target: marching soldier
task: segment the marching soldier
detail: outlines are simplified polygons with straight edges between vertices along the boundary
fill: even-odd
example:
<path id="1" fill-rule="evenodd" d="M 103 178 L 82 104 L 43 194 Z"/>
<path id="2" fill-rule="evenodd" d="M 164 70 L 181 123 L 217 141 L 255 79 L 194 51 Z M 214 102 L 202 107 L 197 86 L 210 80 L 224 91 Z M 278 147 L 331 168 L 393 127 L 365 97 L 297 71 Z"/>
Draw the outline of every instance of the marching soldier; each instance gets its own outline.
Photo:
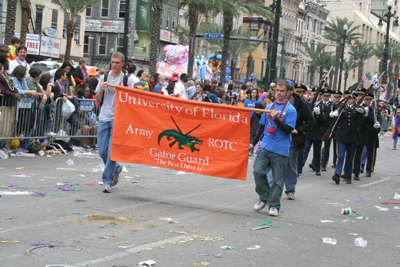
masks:
<path id="1" fill-rule="evenodd" d="M 356 146 L 356 150 L 354 158 L 354 164 L 353 168 L 354 180 L 360 181 L 359 175 L 360 171 L 361 159 L 365 145 L 366 145 L 368 140 L 367 125 L 373 125 L 373 109 L 364 103 L 361 106 L 366 110 L 365 116 L 359 117 L 358 124 L 359 129 L 361 134 L 361 139 L 357 142 Z M 356 100 L 357 102 L 366 94 L 366 89 L 360 88 L 356 93 L 357 95 Z M 372 99 L 373 95 L 369 92 L 365 99 Z"/>
<path id="2" fill-rule="evenodd" d="M 361 134 L 358 127 L 358 122 L 360 117 L 364 115 L 366 111 L 361 107 L 356 105 L 354 97 L 349 89 L 345 93 L 345 97 L 349 97 L 348 101 L 341 114 L 338 114 L 339 116 L 335 138 L 337 140 L 338 152 L 338 160 L 337 165 L 335 169 L 335 173 L 332 178 L 332 179 L 336 184 L 340 184 L 340 178 L 342 170 L 344 164 L 344 177 L 346 180 L 346 184 L 351 184 L 351 175 L 353 168 L 353 160 L 356 147 L 356 143 L 361 139 Z"/>
<path id="3" fill-rule="evenodd" d="M 367 133 L 368 137 L 367 142 L 367 146 L 366 177 L 371 177 L 371 174 L 374 170 L 374 165 L 375 167 L 377 149 L 379 146 L 379 133 L 381 129 L 382 117 L 380 113 L 379 108 L 377 109 L 373 108 L 371 104 L 372 100 L 372 96 L 367 96 L 364 100 L 364 105 L 369 106 L 371 110 L 376 109 L 373 112 L 374 116 L 374 124 L 367 124 Z M 379 103 L 378 106 L 379 107 Z"/>
<path id="4" fill-rule="evenodd" d="M 333 119 L 333 117 L 330 117 L 330 113 L 336 110 L 332 101 L 330 100 L 332 92 L 331 90 L 326 88 L 322 92 L 322 101 L 321 106 L 322 112 L 325 118 L 325 120 L 323 124 L 323 131 L 324 133 L 328 130 L 329 126 Z M 324 147 L 322 151 L 322 158 L 321 169 L 322 171 L 326 171 L 326 167 L 329 160 L 329 154 L 330 150 L 331 138 L 326 142 L 324 142 Z"/>
<path id="5" fill-rule="evenodd" d="M 339 104 L 343 94 L 339 91 L 334 91 L 332 94 L 333 97 L 334 109 L 330 114 L 329 116 L 332 118 L 337 117 L 337 111 L 341 106 L 341 104 Z M 337 163 L 337 143 L 335 138 L 332 138 L 333 152 L 333 163 L 332 167 L 335 168 Z M 335 131 L 334 131 L 332 135 L 332 137 L 334 137 Z"/>
<path id="6" fill-rule="evenodd" d="M 304 148 L 303 157 L 303 166 L 307 159 L 310 149 L 313 144 L 313 158 L 312 163 L 308 166 L 315 171 L 317 176 L 321 175 L 320 171 L 321 155 L 321 146 L 322 142 L 321 140 L 324 134 L 323 130 L 323 126 L 325 118 L 321 111 L 322 105 L 321 101 L 316 103 L 313 108 L 310 103 L 310 109 L 313 113 L 314 119 L 314 123 L 311 130 L 306 133 L 306 143 Z M 315 88 L 311 91 L 315 95 L 319 89 Z"/>
<path id="7" fill-rule="evenodd" d="M 296 84 L 294 93 L 299 96 L 302 101 L 304 101 L 304 99 L 303 97 L 306 91 L 307 91 L 307 87 L 304 85 L 300 84 Z M 299 176 L 302 172 L 303 164 L 303 156 L 304 146 L 302 149 L 298 151 L 298 161 L 297 166 L 298 174 Z"/>

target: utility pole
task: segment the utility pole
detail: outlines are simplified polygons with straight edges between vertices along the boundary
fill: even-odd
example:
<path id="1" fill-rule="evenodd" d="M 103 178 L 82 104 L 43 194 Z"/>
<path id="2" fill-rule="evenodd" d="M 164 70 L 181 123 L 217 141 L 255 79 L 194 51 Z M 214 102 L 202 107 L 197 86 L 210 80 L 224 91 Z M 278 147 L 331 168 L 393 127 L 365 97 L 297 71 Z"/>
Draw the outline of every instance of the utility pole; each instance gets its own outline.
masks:
<path id="1" fill-rule="evenodd" d="M 128 62 L 128 40 L 129 26 L 130 16 L 129 12 L 130 8 L 130 0 L 126 0 L 125 5 L 125 14 L 124 27 L 124 31 L 123 48 L 123 52 L 125 59 L 125 63 Z"/>
<path id="2" fill-rule="evenodd" d="M 264 85 L 267 85 L 270 80 L 270 68 L 271 54 L 269 50 L 269 44 L 268 42 L 267 51 L 267 56 L 266 67 L 264 79 L 263 78 Z M 268 40 L 271 40 L 272 36 L 272 24 L 270 24 L 269 29 L 269 35 Z"/>
<path id="3" fill-rule="evenodd" d="M 274 24 L 273 41 L 272 53 L 271 57 L 270 72 L 270 81 L 275 81 L 277 77 L 277 71 L 276 67 L 277 57 L 277 50 L 279 35 L 279 29 L 281 10 L 281 0 L 276 0 L 276 5 L 275 20 Z"/>
<path id="4" fill-rule="evenodd" d="M 281 52 L 281 58 L 280 75 L 280 79 L 284 79 L 285 78 L 284 75 L 284 64 L 285 48 L 285 34 L 283 37 Z"/>

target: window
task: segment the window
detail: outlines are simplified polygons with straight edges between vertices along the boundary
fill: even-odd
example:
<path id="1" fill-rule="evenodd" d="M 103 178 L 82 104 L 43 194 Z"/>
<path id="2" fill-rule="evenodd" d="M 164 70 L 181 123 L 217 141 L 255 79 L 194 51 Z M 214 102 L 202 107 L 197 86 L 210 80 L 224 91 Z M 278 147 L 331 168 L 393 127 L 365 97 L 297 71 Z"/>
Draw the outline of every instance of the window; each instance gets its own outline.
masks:
<path id="1" fill-rule="evenodd" d="M 126 2 L 125 0 L 120 0 L 119 3 L 119 13 L 118 17 L 121 18 L 125 18 Z"/>
<path id="2" fill-rule="evenodd" d="M 80 38 L 80 30 L 81 20 L 81 16 L 78 15 L 76 19 L 75 25 L 74 36 L 74 40 L 79 40 Z"/>
<path id="3" fill-rule="evenodd" d="M 109 15 L 109 0 L 102 0 L 101 7 L 101 17 L 108 17 Z"/>
<path id="4" fill-rule="evenodd" d="M 92 5 L 91 5 L 87 7 L 86 10 L 86 17 L 91 17 L 92 15 Z"/>
<path id="5" fill-rule="evenodd" d="M 170 11 L 167 12 L 166 25 L 166 29 L 168 29 L 169 25 Z"/>
<path id="6" fill-rule="evenodd" d="M 69 21 L 69 13 L 64 13 L 64 17 L 63 32 L 63 38 L 66 39 L 67 37 L 67 25 Z"/>
<path id="7" fill-rule="evenodd" d="M 172 19 L 172 30 L 176 29 L 175 28 L 176 18 L 176 13 L 174 13 Z"/>
<path id="8" fill-rule="evenodd" d="M 123 52 L 123 46 L 124 38 L 122 37 L 117 37 L 116 40 L 116 52 Z"/>
<path id="9" fill-rule="evenodd" d="M 58 10 L 54 9 L 52 11 L 52 17 L 51 28 L 56 29 L 57 29 L 58 15 Z"/>
<path id="10" fill-rule="evenodd" d="M 41 34 L 42 26 L 43 12 L 43 8 L 38 6 L 37 5 L 36 13 L 36 17 L 35 30 L 35 34 Z"/>
<path id="11" fill-rule="evenodd" d="M 89 54 L 89 43 L 90 41 L 89 36 L 84 36 L 84 44 L 83 53 L 85 54 Z"/>
<path id="12" fill-rule="evenodd" d="M 163 12 L 161 12 L 160 19 L 160 28 L 164 27 L 163 26 Z"/>
<path id="13" fill-rule="evenodd" d="M 107 37 L 100 37 L 99 40 L 99 44 L 98 55 L 106 55 L 106 49 Z"/>
<path id="14" fill-rule="evenodd" d="M 316 32 L 316 20 L 313 20 L 312 23 L 313 25 L 312 30 L 315 34 Z"/>

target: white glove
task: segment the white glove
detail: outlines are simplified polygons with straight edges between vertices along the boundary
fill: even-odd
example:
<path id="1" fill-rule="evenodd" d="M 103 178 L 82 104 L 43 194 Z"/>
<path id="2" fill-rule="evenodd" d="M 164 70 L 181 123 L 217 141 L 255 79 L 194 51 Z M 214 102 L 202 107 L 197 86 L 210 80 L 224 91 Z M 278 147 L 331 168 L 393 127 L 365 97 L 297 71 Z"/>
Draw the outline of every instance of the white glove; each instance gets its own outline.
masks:
<path id="1" fill-rule="evenodd" d="M 369 112 L 369 107 L 365 106 L 367 107 L 364 107 L 365 113 L 365 117 L 367 117 Z"/>
<path id="2" fill-rule="evenodd" d="M 361 107 L 356 107 L 356 111 L 362 114 L 364 114 L 365 110 Z"/>
<path id="3" fill-rule="evenodd" d="M 338 117 L 338 110 L 336 110 L 331 112 L 330 113 L 329 115 L 331 118 Z"/>
<path id="4" fill-rule="evenodd" d="M 314 107 L 313 112 L 317 115 L 321 114 L 320 113 L 320 108 L 318 107 Z"/>
<path id="5" fill-rule="evenodd" d="M 373 127 L 376 129 L 379 129 L 381 127 L 379 122 L 376 122 Z"/>

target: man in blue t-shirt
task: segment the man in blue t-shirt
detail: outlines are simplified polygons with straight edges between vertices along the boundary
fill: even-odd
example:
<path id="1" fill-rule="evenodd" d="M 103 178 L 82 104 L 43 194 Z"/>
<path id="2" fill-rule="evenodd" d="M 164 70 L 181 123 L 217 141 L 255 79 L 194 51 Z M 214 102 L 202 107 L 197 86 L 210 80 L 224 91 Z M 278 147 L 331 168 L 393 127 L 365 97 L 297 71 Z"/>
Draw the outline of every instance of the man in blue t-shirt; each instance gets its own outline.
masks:
<path id="1" fill-rule="evenodd" d="M 252 143 L 247 150 L 251 150 L 258 142 L 261 136 L 263 135 L 259 149 L 261 149 L 258 153 L 253 167 L 256 187 L 256 191 L 259 196 L 259 202 L 253 207 L 257 211 L 263 209 L 267 204 L 269 207 L 269 216 L 279 216 L 280 201 L 283 189 L 283 185 L 287 170 L 290 145 L 292 140 L 291 136 L 291 132 L 295 127 L 297 116 L 296 109 L 291 105 L 287 99 L 291 86 L 286 80 L 281 80 L 277 82 L 276 93 L 276 99 L 274 103 L 267 106 L 265 110 L 271 110 L 271 113 L 264 113 L 261 118 L 258 132 Z M 273 184 L 271 188 L 268 183 L 267 174 L 272 169 L 273 180 Z"/>

